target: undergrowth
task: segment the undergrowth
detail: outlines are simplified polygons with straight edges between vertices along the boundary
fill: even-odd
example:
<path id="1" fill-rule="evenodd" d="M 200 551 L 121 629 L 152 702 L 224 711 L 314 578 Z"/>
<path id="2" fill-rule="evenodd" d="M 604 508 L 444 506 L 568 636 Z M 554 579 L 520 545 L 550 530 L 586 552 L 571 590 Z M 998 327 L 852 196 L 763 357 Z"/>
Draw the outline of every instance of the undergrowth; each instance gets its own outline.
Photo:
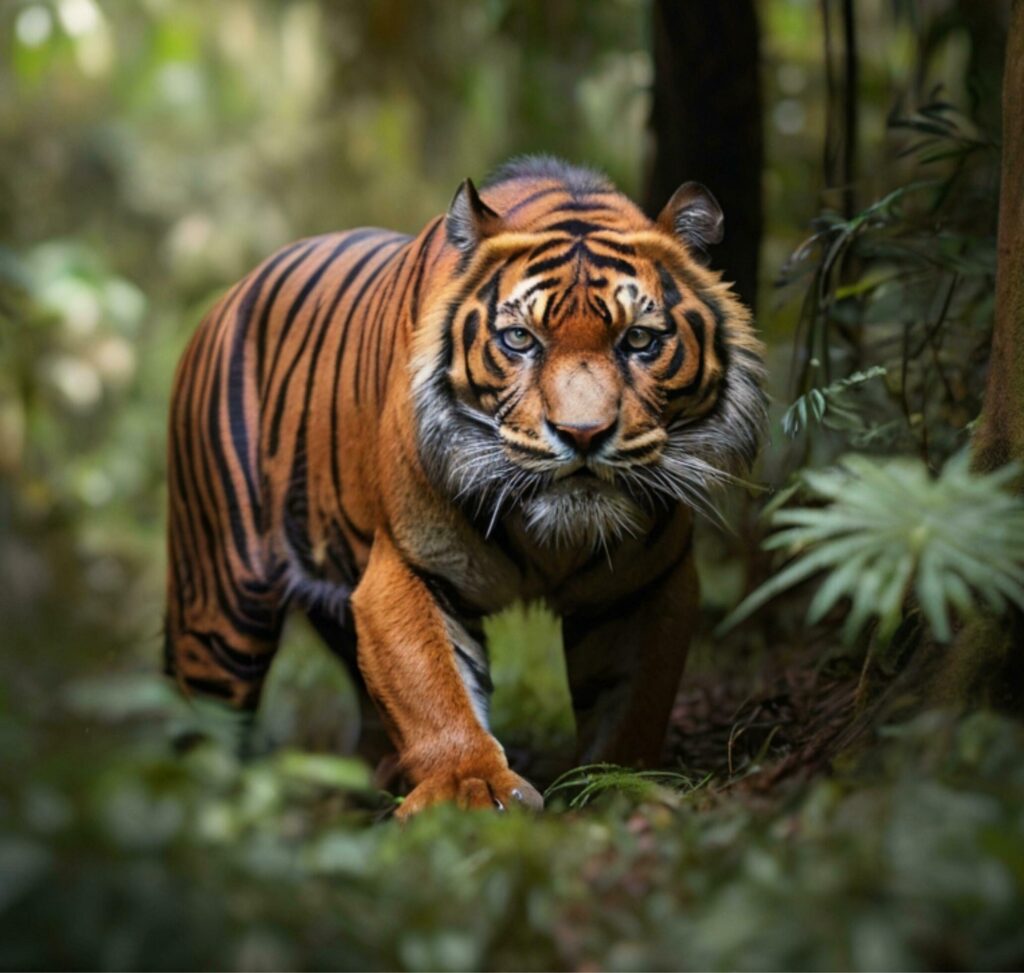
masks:
<path id="1" fill-rule="evenodd" d="M 0 701 L 0 734 L 13 758 L 0 769 L 0 968 L 111 968 L 562 969 L 1020 968 L 1024 939 L 1019 920 L 1024 902 L 1024 728 L 993 714 L 925 713 L 912 722 L 884 727 L 861 752 L 840 755 L 828 777 L 801 778 L 758 792 L 744 774 L 700 774 L 692 768 L 638 773 L 603 765 L 578 768 L 551 787 L 543 815 L 469 813 L 438 807 L 401 826 L 387 816 L 394 799 L 372 788 L 367 769 L 351 759 L 309 751 L 301 732 L 246 761 L 236 757 L 237 723 L 184 704 L 168 684 L 145 674 L 79 681 L 52 701 L 49 713 L 26 714 L 9 693 Z M 293 640 L 272 705 L 305 690 L 306 676 L 332 659 L 300 656 Z M 331 719 L 314 712 L 303 715 L 321 730 Z"/>

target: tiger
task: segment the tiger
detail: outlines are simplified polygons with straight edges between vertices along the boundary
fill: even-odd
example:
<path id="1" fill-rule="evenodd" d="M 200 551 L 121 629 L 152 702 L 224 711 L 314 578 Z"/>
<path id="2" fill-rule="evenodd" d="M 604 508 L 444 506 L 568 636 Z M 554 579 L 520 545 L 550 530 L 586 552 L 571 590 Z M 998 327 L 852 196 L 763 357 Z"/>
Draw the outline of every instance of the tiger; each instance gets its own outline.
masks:
<path id="1" fill-rule="evenodd" d="M 698 615 L 699 588 L 693 553 L 695 517 L 713 508 L 712 490 L 748 470 L 756 456 L 766 419 L 764 355 L 749 311 L 707 261 L 706 249 L 723 238 L 723 212 L 709 189 L 692 181 L 680 186 L 654 221 L 598 171 L 543 155 L 506 162 L 479 189 L 465 179 L 448 208 L 414 237 L 374 227 L 316 236 L 285 246 L 231 288 L 202 320 L 178 363 L 171 400 L 168 455 L 168 551 L 165 664 L 184 693 L 217 698 L 242 711 L 254 711 L 289 609 L 298 608 L 349 669 L 359 691 L 363 728 L 358 751 L 374 763 L 394 762 L 409 789 L 397 812 L 402 819 L 445 801 L 466 808 L 543 808 L 541 793 L 510 764 L 488 724 L 492 683 L 482 621 L 513 603 L 544 602 L 561 620 L 565 666 L 577 731 L 576 762 L 656 766 Z"/>

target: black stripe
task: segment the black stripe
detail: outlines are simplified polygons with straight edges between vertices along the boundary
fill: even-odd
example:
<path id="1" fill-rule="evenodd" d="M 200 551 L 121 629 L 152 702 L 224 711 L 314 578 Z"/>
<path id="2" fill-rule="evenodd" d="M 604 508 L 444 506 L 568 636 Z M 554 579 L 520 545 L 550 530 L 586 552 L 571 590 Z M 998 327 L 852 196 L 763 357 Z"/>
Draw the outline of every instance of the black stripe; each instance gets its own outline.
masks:
<path id="1" fill-rule="evenodd" d="M 368 531 L 358 526 L 350 516 L 343 503 L 339 502 L 337 508 L 339 514 L 340 514 L 344 528 L 351 534 L 365 547 L 369 547 L 373 540 L 373 531 Z"/>
<path id="2" fill-rule="evenodd" d="M 518 390 L 514 388 L 497 400 L 498 407 L 493 418 L 499 422 L 503 422 L 506 416 L 516 407 L 526 394 L 524 390 Z"/>
<path id="3" fill-rule="evenodd" d="M 463 352 L 467 359 L 474 342 L 478 333 L 480 318 L 479 312 L 474 309 L 466 316 L 463 322 L 463 333 L 462 338 Z"/>
<path id="4" fill-rule="evenodd" d="M 313 239 L 297 257 L 284 269 L 279 277 L 274 282 L 260 316 L 257 332 L 257 366 L 256 370 L 257 380 L 261 388 L 264 378 L 264 367 L 268 326 L 271 313 L 278 296 L 286 281 L 291 275 L 306 259 L 321 242 L 323 238 L 318 237 Z"/>
<path id="5" fill-rule="evenodd" d="M 422 254 L 413 290 L 410 312 L 414 329 L 418 323 L 420 291 L 423 278 L 426 270 L 429 247 L 437 231 L 444 221 L 439 217 L 427 233 L 422 250 Z"/>
<path id="6" fill-rule="evenodd" d="M 547 459 L 553 459 L 555 454 L 549 451 L 539 447 L 527 446 L 518 442 L 510 442 L 504 444 L 512 449 L 520 452 L 525 455 Z"/>
<path id="7" fill-rule="evenodd" d="M 553 214 L 564 210 L 569 211 L 587 207 L 609 208 L 600 203 L 592 203 L 590 197 L 597 197 L 620 196 L 619 191 L 612 189 L 594 189 L 580 190 L 566 187 L 566 191 L 571 194 L 571 200 L 552 208 L 548 214 Z"/>
<path id="8" fill-rule="evenodd" d="M 560 283 L 559 279 L 554 277 L 547 277 L 533 283 L 522 295 L 523 300 L 528 298 L 538 291 L 544 290 L 548 290 L 556 286 Z"/>
<path id="9" fill-rule="evenodd" d="M 529 205 L 537 200 L 553 194 L 558 194 L 567 193 L 567 190 L 561 186 L 556 187 L 551 187 L 539 190 L 521 200 L 505 211 L 503 215 L 506 218 L 521 209 Z"/>
<path id="10" fill-rule="evenodd" d="M 727 339 L 727 331 L 723 313 L 719 305 L 715 302 L 705 299 L 705 303 L 711 311 L 714 320 L 715 330 L 713 341 L 713 345 L 719 366 L 723 371 L 728 368 L 729 363 L 730 349 Z"/>
<path id="11" fill-rule="evenodd" d="M 681 297 L 676 281 L 662 264 L 658 262 L 657 269 L 660 283 L 662 287 L 664 308 L 667 313 L 680 303 Z"/>
<path id="12" fill-rule="evenodd" d="M 467 651 L 457 644 L 453 644 L 454 651 L 470 670 L 479 687 L 488 695 L 492 694 L 494 690 L 494 685 L 488 670 L 483 666 Z"/>
<path id="13" fill-rule="evenodd" d="M 280 431 L 285 405 L 294 390 L 292 386 L 292 377 L 315 329 L 323 307 L 322 299 L 318 299 L 312 318 L 302 337 L 299 346 L 280 383 L 272 412 L 268 450 L 270 458 L 276 456 L 280 445 Z M 307 376 L 307 387 L 311 382 L 311 376 Z M 321 327 L 321 335 L 325 329 Z M 302 418 L 305 422 L 305 412 Z"/>
<path id="14" fill-rule="evenodd" d="M 577 242 L 572 244 L 563 254 L 543 260 L 537 261 L 528 265 L 525 271 L 525 276 L 530 277 L 543 274 L 566 265 L 578 255 L 582 247 L 581 243 Z"/>
<path id="15" fill-rule="evenodd" d="M 446 578 L 419 566 L 407 562 L 410 570 L 424 585 L 442 610 L 447 614 L 461 621 L 472 621 L 482 619 L 486 612 L 463 596 L 455 584 Z"/>
<path id="16" fill-rule="evenodd" d="M 598 295 L 588 295 L 587 304 L 602 320 L 606 326 L 611 327 L 613 320 L 612 316 L 605 302 Z"/>
<path id="17" fill-rule="evenodd" d="M 314 604 L 306 608 L 306 614 L 314 628 L 331 651 L 346 663 L 350 675 L 360 690 L 365 690 L 365 682 L 358 668 L 356 634 L 351 622 L 347 624 L 339 620 L 335 615 L 327 613 Z"/>
<path id="18" fill-rule="evenodd" d="M 313 562 L 310 554 L 308 514 L 308 463 L 307 450 L 310 407 L 318 363 L 328 333 L 331 316 L 340 298 L 340 292 L 335 296 L 328 313 L 323 316 L 311 354 L 304 385 L 304 395 L 288 487 L 284 499 L 284 527 L 286 536 L 307 572 L 315 576 L 322 574 L 320 568 Z M 319 304 L 304 341 L 316 330 L 316 315 L 320 309 Z M 280 426 L 280 413 L 276 410 L 274 418 L 274 430 Z M 275 437 L 272 433 L 272 452 L 276 450 Z M 279 406 L 283 403 L 285 396 L 283 392 L 278 399 Z"/>
<path id="19" fill-rule="evenodd" d="M 407 272 L 401 292 L 394 301 L 394 308 L 388 307 L 389 318 L 393 324 L 389 346 L 386 367 L 382 363 L 382 340 L 384 331 L 383 327 L 378 329 L 378 338 L 374 361 L 375 375 L 375 395 L 378 403 L 382 401 L 384 396 L 384 383 L 389 373 L 397 338 L 398 327 L 406 306 L 406 301 L 413 278 L 413 274 Z M 409 255 L 413 255 L 413 264 L 417 261 L 423 262 L 423 245 L 416 252 L 411 248 L 403 259 L 402 269 Z M 401 269 L 396 275 L 396 282 L 401 276 Z"/>
<path id="20" fill-rule="evenodd" d="M 339 392 L 340 378 L 344 365 L 344 352 L 351 326 L 351 315 L 349 312 L 342 325 L 343 329 L 338 351 L 335 357 L 331 399 L 331 462 L 332 482 L 336 496 L 340 502 L 341 492 L 341 483 L 339 461 Z M 387 239 L 378 243 L 365 252 L 348 271 L 337 290 L 330 317 L 344 295 L 371 259 L 392 240 Z"/>
<path id="21" fill-rule="evenodd" d="M 676 341 L 676 347 L 670 360 L 662 370 L 654 373 L 655 378 L 661 381 L 669 379 L 677 373 L 682 365 L 685 357 L 685 347 L 684 343 L 681 339 Z"/>
<path id="22" fill-rule="evenodd" d="M 308 524 L 309 507 L 308 488 L 308 456 L 306 424 L 304 420 L 298 430 L 291 468 L 289 472 L 288 484 L 283 501 L 283 528 L 286 539 L 292 551 L 300 563 L 305 573 L 313 577 L 322 576 L 321 568 L 313 561 Z"/>
<path id="23" fill-rule="evenodd" d="M 588 263 L 594 266 L 602 268 L 611 268 L 626 276 L 636 277 L 636 270 L 634 266 L 619 258 L 598 254 L 586 247 L 583 247 L 584 256 Z"/>
<path id="24" fill-rule="evenodd" d="M 193 505 L 206 544 L 207 562 L 211 570 L 215 598 L 221 614 L 240 633 L 263 639 L 274 636 L 266 624 L 251 619 L 266 614 L 266 605 L 254 603 L 236 588 L 233 569 L 227 562 L 227 553 L 222 542 L 225 536 L 220 517 L 221 506 L 218 502 L 215 478 L 208 462 L 208 450 L 197 450 L 198 436 L 190 435 L 188 439 L 192 479 L 196 501 Z M 219 358 L 223 353 L 215 338 L 224 338 L 220 325 L 226 312 L 226 306 L 221 315 L 208 331 L 199 347 L 200 362 L 207 367 L 189 386 L 189 406 L 193 395 L 206 387 L 206 380 L 211 372 L 219 379 Z M 211 509 L 217 521 L 217 531 L 209 516 Z M 216 404 L 216 397 L 211 387 L 211 404 Z M 229 597 L 229 589 L 235 597 L 234 602 Z M 214 344 L 213 348 L 207 349 L 207 343 Z M 238 511 L 229 510 L 229 516 Z M 196 413 L 201 411 L 197 402 Z"/>
<path id="25" fill-rule="evenodd" d="M 373 379 L 372 384 L 375 395 L 374 401 L 379 403 L 381 398 L 381 369 L 380 365 L 383 336 L 388 329 L 393 333 L 397 318 L 394 312 L 394 304 L 399 282 L 402 280 L 404 270 L 413 251 L 411 247 L 404 251 L 401 261 L 392 274 L 390 283 L 383 295 L 376 314 L 373 319 L 375 326 L 375 336 L 372 364 Z M 366 394 L 369 398 L 370 381 L 368 377 Z M 406 274 L 406 286 L 409 279 Z"/>
<path id="26" fill-rule="evenodd" d="M 411 240 L 407 237 L 397 250 L 388 256 L 388 276 L 379 281 L 368 298 L 365 311 L 362 316 L 356 360 L 354 399 L 356 407 L 360 406 L 364 396 L 364 387 L 368 393 L 371 363 L 367 359 L 372 329 L 376 327 L 378 336 L 384 325 L 383 318 L 384 308 L 397 284 L 410 251 L 409 246 Z M 349 313 L 354 314 L 361 300 L 361 294 Z M 402 258 L 397 265 L 393 262 L 398 253 L 403 253 Z M 364 364 L 366 377 L 364 382 Z"/>
<path id="27" fill-rule="evenodd" d="M 214 632 L 201 632 L 190 629 L 186 633 L 204 645 L 217 665 L 236 679 L 245 682 L 257 682 L 265 675 L 271 664 L 274 654 L 272 650 L 261 654 L 243 651 L 233 648 L 222 636 Z"/>
<path id="28" fill-rule="evenodd" d="M 339 524 L 332 519 L 327 525 L 328 544 L 327 549 L 329 560 L 341 576 L 349 585 L 354 586 L 360 576 L 353 551 Z"/>
<path id="29" fill-rule="evenodd" d="M 218 680 L 213 680 L 195 677 L 184 676 L 184 683 L 191 689 L 201 693 L 225 699 L 233 698 L 234 692 L 231 685 Z"/>
<path id="30" fill-rule="evenodd" d="M 550 215 L 565 212 L 597 212 L 602 211 L 612 213 L 617 213 L 614 208 L 598 202 L 594 202 L 584 199 L 577 199 L 566 203 L 550 211 Z"/>
<path id="31" fill-rule="evenodd" d="M 546 325 L 551 317 L 557 317 L 565 303 L 571 298 L 573 293 L 571 288 L 567 288 L 557 297 L 549 301 L 541 321 Z M 572 302 L 575 303 L 574 297 Z"/>
<path id="32" fill-rule="evenodd" d="M 599 224 L 577 219 L 569 219 L 545 227 L 539 232 L 564 232 L 576 237 L 583 237 L 590 233 L 600 231 L 607 228 Z"/>
<path id="33" fill-rule="evenodd" d="M 497 396 L 502 390 L 503 386 L 499 386 L 488 383 L 482 383 L 478 382 L 473 374 L 470 362 L 467 358 L 465 364 L 466 374 L 470 387 L 472 393 L 478 402 L 482 402 L 483 397 L 486 395 Z"/>
<path id="34" fill-rule="evenodd" d="M 217 467 L 218 474 L 223 491 L 230 529 L 236 551 L 247 568 L 251 567 L 247 535 L 243 518 L 243 509 L 234 486 L 229 463 L 219 427 L 222 401 L 221 396 L 222 368 L 218 363 L 214 371 L 207 417 L 207 428 L 210 449 Z"/>
<path id="35" fill-rule="evenodd" d="M 426 267 L 429 248 L 433 238 L 441 224 L 441 220 L 437 219 L 430 227 L 424 237 L 416 257 L 418 264 L 415 275 L 410 274 L 407 278 L 406 284 L 398 303 L 397 323 L 407 306 L 406 298 L 411 284 L 412 286 L 412 297 L 408 307 L 410 327 L 414 330 L 417 323 L 419 292 Z M 382 387 L 390 373 L 396 345 L 399 339 L 396 329 L 388 348 L 387 361 L 381 373 L 381 387 L 378 391 L 378 400 L 383 399 Z"/>
<path id="36" fill-rule="evenodd" d="M 343 238 L 305 281 L 287 311 L 278 332 L 274 358 L 264 395 L 268 394 L 281 361 L 279 352 L 283 347 L 298 315 L 308 299 L 332 264 L 345 252 L 363 239 L 377 232 L 371 229 L 365 229 L 350 233 Z M 289 374 L 294 367 L 295 359 L 293 359 Z M 265 406 L 265 399 L 260 405 Z"/>
<path id="37" fill-rule="evenodd" d="M 616 251 L 625 255 L 635 255 L 636 251 L 633 246 L 625 243 L 609 239 L 606 237 L 592 237 L 587 240 L 588 245 L 597 244 Z"/>
<path id="38" fill-rule="evenodd" d="M 660 445 L 654 442 L 645 445 L 616 450 L 615 455 L 616 458 L 627 458 L 634 459 L 658 450 Z"/>
<path id="39" fill-rule="evenodd" d="M 221 522 L 221 510 L 207 465 L 207 451 L 202 446 L 203 418 L 203 400 L 209 389 L 210 376 L 217 366 L 219 328 L 229 302 L 225 302 L 225 306 L 218 317 L 204 327 L 196 347 L 196 363 L 193 375 L 187 387 L 187 395 L 183 409 L 184 413 L 187 471 L 195 502 L 188 507 L 193 513 L 197 539 L 201 534 L 207 553 L 207 563 L 212 564 L 216 581 L 218 539 L 224 532 Z M 210 519 L 211 512 L 217 522 L 217 531 Z"/>
<path id="40" fill-rule="evenodd" d="M 556 237 L 538 245 L 531 250 L 528 255 L 528 259 L 532 260 L 557 247 L 567 245 L 570 241 L 564 237 Z"/>
<path id="41" fill-rule="evenodd" d="M 263 267 L 239 302 L 235 317 L 234 339 L 232 347 L 228 379 L 227 402 L 231 440 L 238 463 L 242 469 L 251 508 L 254 512 L 254 522 L 259 522 L 261 505 L 257 495 L 254 471 L 250 465 L 249 455 L 248 418 L 244 398 L 245 355 L 244 348 L 252 313 L 266 281 L 279 264 L 300 247 L 301 243 L 295 243 L 278 253 Z"/>
<path id="42" fill-rule="evenodd" d="M 194 532 L 197 551 L 204 547 L 207 555 L 199 554 L 200 561 L 215 562 L 217 535 L 210 520 L 209 509 L 217 510 L 217 497 L 210 487 L 205 475 L 206 453 L 202 446 L 202 399 L 216 356 L 216 328 L 222 318 L 217 318 L 217 324 L 210 323 L 205 326 L 196 345 L 195 362 L 186 390 L 182 406 L 182 427 L 178 434 L 184 437 L 184 446 L 179 448 L 182 473 L 189 488 L 188 493 L 194 501 L 186 504 L 186 515 Z M 203 573 L 199 576 L 203 582 L 203 600 L 209 597 L 208 574 Z"/>
<path id="43" fill-rule="evenodd" d="M 184 532 L 185 537 L 179 537 L 179 542 L 185 546 L 185 557 L 190 561 L 194 560 L 197 565 L 201 564 L 201 556 L 197 546 L 198 540 L 190 513 L 189 491 L 185 480 L 185 468 L 186 458 L 182 443 L 181 431 L 183 404 L 187 400 L 182 389 L 172 421 L 170 461 L 169 466 L 175 485 L 177 496 L 170 499 L 169 503 L 173 536 L 178 537 L 179 529 Z M 203 573 L 200 569 L 195 576 L 190 594 L 191 601 L 205 600 L 206 587 Z"/>
<path id="44" fill-rule="evenodd" d="M 500 363 L 494 358 L 492 344 L 488 342 L 484 344 L 482 351 L 482 356 L 485 366 L 490 373 L 497 378 L 505 379 L 505 372 L 500 365 Z"/>
<path id="45" fill-rule="evenodd" d="M 477 297 L 486 303 L 486 329 L 489 335 L 494 336 L 497 332 L 496 326 L 498 297 L 500 290 L 500 284 L 503 273 L 503 268 L 499 267 L 483 286 L 477 291 Z"/>
<path id="46" fill-rule="evenodd" d="M 683 386 L 666 392 L 666 398 L 670 401 L 695 392 L 699 389 L 704 379 L 705 365 L 705 321 L 697 311 L 690 309 L 683 314 L 691 328 L 698 346 L 698 361 L 696 371 L 693 378 Z"/>

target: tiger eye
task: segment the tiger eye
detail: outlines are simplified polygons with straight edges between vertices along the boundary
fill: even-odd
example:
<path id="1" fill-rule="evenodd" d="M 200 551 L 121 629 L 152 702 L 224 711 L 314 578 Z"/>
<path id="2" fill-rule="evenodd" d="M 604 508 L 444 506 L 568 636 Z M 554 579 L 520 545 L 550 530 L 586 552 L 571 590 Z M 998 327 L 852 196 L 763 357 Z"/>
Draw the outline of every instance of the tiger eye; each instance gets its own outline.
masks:
<path id="1" fill-rule="evenodd" d="M 529 330 L 521 327 L 513 327 L 501 331 L 500 336 L 504 344 L 510 349 L 514 351 L 525 351 L 532 347 L 536 340 Z"/>
<path id="2" fill-rule="evenodd" d="M 649 330 L 642 328 L 635 327 L 630 329 L 626 332 L 625 339 L 625 344 L 630 350 L 637 351 L 641 351 L 649 349 L 656 339 L 654 334 Z"/>

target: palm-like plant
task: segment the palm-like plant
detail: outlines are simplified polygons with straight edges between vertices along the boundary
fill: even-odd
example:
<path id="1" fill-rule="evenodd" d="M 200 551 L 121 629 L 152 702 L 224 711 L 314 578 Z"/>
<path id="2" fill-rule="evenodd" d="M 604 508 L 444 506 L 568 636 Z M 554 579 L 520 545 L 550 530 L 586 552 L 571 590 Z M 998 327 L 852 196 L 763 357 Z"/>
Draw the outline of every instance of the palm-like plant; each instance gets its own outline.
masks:
<path id="1" fill-rule="evenodd" d="M 951 609 L 965 614 L 979 599 L 1001 614 L 1011 603 L 1024 611 L 1024 501 L 1008 488 L 1022 473 L 1015 465 L 987 475 L 972 473 L 965 452 L 951 459 L 937 478 L 932 477 L 922 462 L 903 458 L 874 459 L 859 455 L 846 456 L 835 468 L 801 473 L 805 495 L 826 505 L 783 508 L 771 513 L 771 523 L 779 529 L 764 542 L 767 549 L 789 551 L 793 559 L 778 573 L 748 596 L 720 626 L 720 632 L 733 627 L 781 592 L 820 573 L 826 574 L 808 608 L 808 624 L 819 622 L 843 597 L 851 606 L 843 627 L 844 642 L 853 642 L 872 618 L 879 620 L 876 635 L 880 648 L 888 644 L 901 620 L 906 596 L 912 592 L 936 640 L 947 641 L 952 637 Z"/>

